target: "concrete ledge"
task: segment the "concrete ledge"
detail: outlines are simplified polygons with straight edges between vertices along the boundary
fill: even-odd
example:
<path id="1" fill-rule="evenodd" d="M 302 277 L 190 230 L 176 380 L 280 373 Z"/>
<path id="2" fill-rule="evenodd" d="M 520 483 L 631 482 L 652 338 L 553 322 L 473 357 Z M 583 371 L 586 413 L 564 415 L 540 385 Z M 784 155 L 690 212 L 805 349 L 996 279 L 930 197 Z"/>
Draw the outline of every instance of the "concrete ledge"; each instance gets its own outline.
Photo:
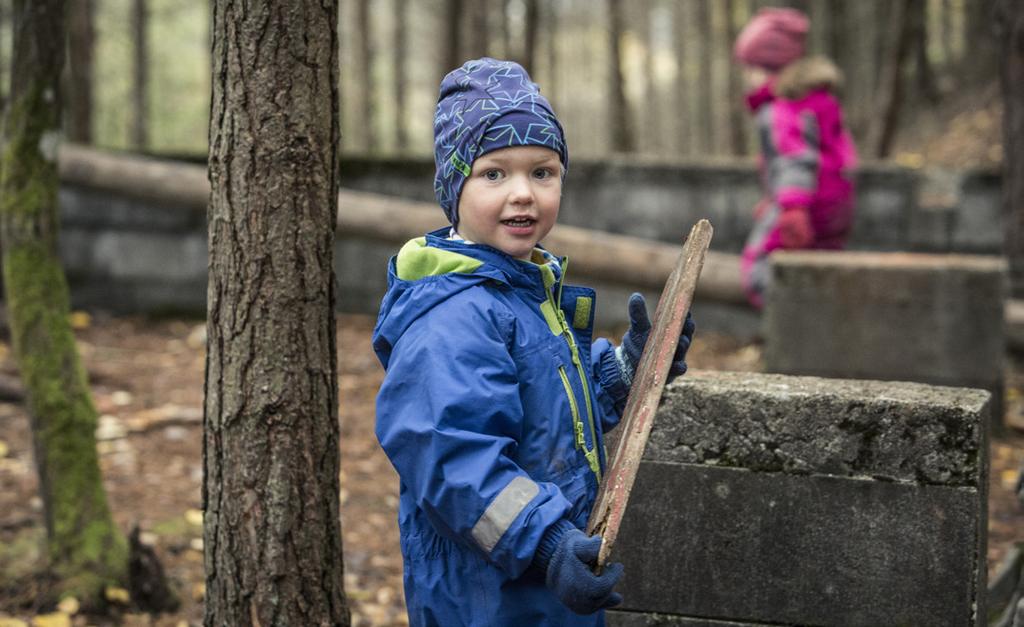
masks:
<path id="1" fill-rule="evenodd" d="M 1006 345 L 1005 332 L 1006 264 L 1002 258 L 964 255 L 805 251 L 780 253 L 772 257 L 772 281 L 764 311 L 765 369 L 771 372 L 844 378 L 898 380 L 987 389 L 994 395 L 993 418 L 1001 422 L 1003 357 Z"/>
<path id="2" fill-rule="evenodd" d="M 625 563 L 624 604 L 608 623 L 625 627 L 665 625 L 959 625 L 983 623 L 986 530 L 987 452 L 985 441 L 989 395 L 983 391 L 910 384 L 749 374 L 692 372 L 666 390 L 613 558 Z"/>

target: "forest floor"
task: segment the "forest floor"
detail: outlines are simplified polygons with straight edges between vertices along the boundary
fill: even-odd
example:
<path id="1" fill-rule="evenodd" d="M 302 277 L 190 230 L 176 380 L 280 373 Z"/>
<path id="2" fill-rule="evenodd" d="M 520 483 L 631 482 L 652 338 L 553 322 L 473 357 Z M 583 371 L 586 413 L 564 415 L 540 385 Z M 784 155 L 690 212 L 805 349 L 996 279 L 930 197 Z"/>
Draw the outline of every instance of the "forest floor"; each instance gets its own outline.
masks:
<path id="1" fill-rule="evenodd" d="M 102 468 L 112 511 L 123 529 L 139 524 L 145 541 L 154 546 L 183 602 L 178 612 L 154 617 L 115 607 L 114 618 L 54 615 L 54 608 L 37 607 L 42 519 L 33 464 L 28 418 L 20 404 L 0 403 L 0 627 L 19 625 L 111 625 L 181 627 L 202 625 L 204 587 L 200 492 L 202 479 L 201 430 L 205 334 L 201 321 L 112 317 L 89 318 L 76 313 L 77 335 L 101 418 L 98 433 Z M 345 564 L 345 586 L 356 625 L 406 625 L 396 515 L 398 480 L 373 435 L 374 398 L 383 373 L 369 345 L 373 319 L 363 316 L 341 316 L 338 320 L 341 414 L 341 509 Z M 992 441 L 988 563 L 991 571 L 1015 541 L 1024 540 L 1024 511 L 1011 492 L 1024 454 L 1024 433 Z M 756 371 L 761 368 L 760 346 L 709 333 L 699 334 L 687 360 L 694 369 Z M 1024 415 L 1024 365 L 1008 358 L 1007 411 Z M 6 344 L 0 344 L 0 373 L 15 373 Z"/>

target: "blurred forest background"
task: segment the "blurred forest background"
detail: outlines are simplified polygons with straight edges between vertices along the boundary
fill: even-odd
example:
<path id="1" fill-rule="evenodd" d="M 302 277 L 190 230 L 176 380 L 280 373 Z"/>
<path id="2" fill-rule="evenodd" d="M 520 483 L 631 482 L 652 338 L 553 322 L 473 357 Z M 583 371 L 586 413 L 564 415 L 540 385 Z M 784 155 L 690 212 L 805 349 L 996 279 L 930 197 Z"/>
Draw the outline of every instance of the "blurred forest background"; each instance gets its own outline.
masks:
<path id="1" fill-rule="evenodd" d="M 353 154 L 430 156 L 432 147 L 432 116 L 440 77 L 466 59 L 486 55 L 515 59 L 524 64 L 552 102 L 567 131 L 574 157 L 598 158 L 613 152 L 700 159 L 754 154 L 755 147 L 743 103 L 740 71 L 731 59 L 731 43 L 746 20 L 761 6 L 790 5 L 811 16 L 810 53 L 832 57 L 847 75 L 842 100 L 863 158 L 894 158 L 911 167 L 926 162 L 954 166 L 997 164 L 1000 160 L 1000 115 L 995 42 L 991 16 L 994 0 L 629 0 L 341 0 L 340 38 L 343 152 Z M 199 158 L 206 153 L 210 84 L 210 0 L 76 0 L 70 3 L 66 104 L 68 139 L 102 147 Z M 0 84 L 5 85 L 10 56 L 10 0 L 0 0 Z"/>

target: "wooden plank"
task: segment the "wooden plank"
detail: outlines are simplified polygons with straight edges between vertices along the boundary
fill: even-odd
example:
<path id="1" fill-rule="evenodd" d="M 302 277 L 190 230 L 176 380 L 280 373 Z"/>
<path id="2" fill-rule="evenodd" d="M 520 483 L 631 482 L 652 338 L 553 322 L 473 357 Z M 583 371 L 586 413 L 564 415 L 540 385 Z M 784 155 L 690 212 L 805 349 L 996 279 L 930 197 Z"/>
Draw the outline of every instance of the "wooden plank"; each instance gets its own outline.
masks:
<path id="1" fill-rule="evenodd" d="M 600 534 L 603 538 L 598 560 L 598 568 L 602 567 L 612 551 L 638 468 L 644 452 L 686 315 L 689 310 L 713 232 L 711 224 L 706 220 L 700 220 L 691 230 L 675 267 L 664 287 L 655 315 L 653 326 L 641 358 L 619 428 L 621 432 L 608 470 L 598 492 L 596 503 L 588 522 L 587 531 L 589 535 Z"/>

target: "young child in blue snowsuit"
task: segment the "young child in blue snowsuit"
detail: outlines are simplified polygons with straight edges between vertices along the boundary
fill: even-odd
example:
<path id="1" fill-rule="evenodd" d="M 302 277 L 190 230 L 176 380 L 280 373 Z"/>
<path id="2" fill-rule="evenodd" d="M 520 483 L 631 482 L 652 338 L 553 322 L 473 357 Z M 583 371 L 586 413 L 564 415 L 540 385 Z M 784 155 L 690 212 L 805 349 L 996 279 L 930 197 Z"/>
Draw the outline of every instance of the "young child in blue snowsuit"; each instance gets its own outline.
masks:
<path id="1" fill-rule="evenodd" d="M 399 520 L 406 600 L 411 625 L 603 626 L 605 609 L 622 601 L 613 589 L 623 572 L 620 564 L 607 565 L 599 576 L 592 572 L 602 538 L 583 533 L 607 461 L 602 435 L 619 421 L 650 325 L 643 298 L 635 293 L 628 302 L 631 325 L 618 349 L 604 339 L 591 339 L 595 306 L 594 290 L 564 284 L 567 263 L 538 245 L 556 222 L 568 156 L 563 130 L 549 104 L 521 66 L 484 57 L 467 63 L 443 78 L 435 119 L 436 197 L 452 225 L 408 242 L 389 263 L 388 287 L 373 336 L 375 350 L 387 372 L 377 398 L 377 437 L 400 476 Z M 689 319 L 679 342 L 671 375 L 682 374 L 694 326 Z"/>

